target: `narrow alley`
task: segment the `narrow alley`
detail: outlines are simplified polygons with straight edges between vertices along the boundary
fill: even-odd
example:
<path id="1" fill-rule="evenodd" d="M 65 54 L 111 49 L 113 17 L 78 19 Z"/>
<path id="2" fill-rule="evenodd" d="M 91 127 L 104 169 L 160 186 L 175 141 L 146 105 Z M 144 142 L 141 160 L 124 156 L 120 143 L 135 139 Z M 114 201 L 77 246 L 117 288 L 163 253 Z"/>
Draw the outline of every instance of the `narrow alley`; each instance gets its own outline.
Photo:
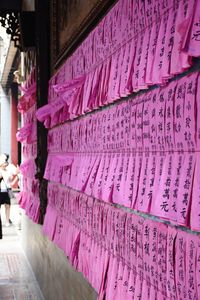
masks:
<path id="1" fill-rule="evenodd" d="M 11 219 L 13 223 L 9 227 L 3 226 L 3 238 L 0 242 L 0 300 L 43 300 L 43 297 L 41 293 L 40 289 L 29 264 L 25 255 L 22 249 L 21 242 L 21 213 L 19 209 L 18 205 L 16 201 L 12 202 L 11 215 Z M 4 214 L 4 207 L 2 207 L 2 221 L 5 225 Z"/>

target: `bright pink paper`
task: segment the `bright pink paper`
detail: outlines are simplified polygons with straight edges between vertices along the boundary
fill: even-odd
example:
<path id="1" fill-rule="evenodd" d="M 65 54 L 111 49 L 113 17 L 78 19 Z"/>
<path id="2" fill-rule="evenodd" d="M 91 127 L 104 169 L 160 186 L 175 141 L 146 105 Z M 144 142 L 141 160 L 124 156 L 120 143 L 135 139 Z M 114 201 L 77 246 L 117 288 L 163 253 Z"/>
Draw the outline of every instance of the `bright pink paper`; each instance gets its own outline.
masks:
<path id="1" fill-rule="evenodd" d="M 175 276 L 176 284 L 177 300 L 187 299 L 186 288 L 186 268 L 185 270 L 186 261 L 185 263 L 186 257 L 186 235 L 188 235 L 184 232 L 179 231 L 177 235 L 175 253 L 176 253 L 175 268 Z"/>

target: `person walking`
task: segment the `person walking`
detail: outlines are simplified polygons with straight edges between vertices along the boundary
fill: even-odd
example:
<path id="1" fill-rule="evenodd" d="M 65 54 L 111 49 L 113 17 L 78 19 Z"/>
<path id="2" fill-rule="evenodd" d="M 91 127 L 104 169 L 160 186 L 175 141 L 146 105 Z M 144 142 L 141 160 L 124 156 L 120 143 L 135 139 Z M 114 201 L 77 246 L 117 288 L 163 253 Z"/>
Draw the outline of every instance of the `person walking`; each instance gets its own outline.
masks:
<path id="1" fill-rule="evenodd" d="M 6 219 L 5 226 L 7 227 L 11 225 L 12 221 L 10 219 L 11 199 L 14 198 L 14 194 L 13 194 L 11 186 L 14 179 L 17 175 L 17 169 L 14 165 L 9 163 L 9 161 L 8 163 L 9 155 L 4 153 L 0 155 L 0 181 L 1 185 L 0 198 L 0 205 L 5 203 L 5 215 Z"/>

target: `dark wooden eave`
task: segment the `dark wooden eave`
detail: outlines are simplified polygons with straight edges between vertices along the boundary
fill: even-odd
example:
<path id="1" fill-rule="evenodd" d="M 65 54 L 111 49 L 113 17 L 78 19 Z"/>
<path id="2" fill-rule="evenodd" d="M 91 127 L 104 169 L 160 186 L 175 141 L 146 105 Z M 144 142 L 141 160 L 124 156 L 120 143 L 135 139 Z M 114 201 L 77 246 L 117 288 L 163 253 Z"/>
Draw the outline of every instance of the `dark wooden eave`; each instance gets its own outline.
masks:
<path id="1" fill-rule="evenodd" d="M 0 12 L 17 12 L 21 11 L 22 3 L 22 1 L 20 0 L 1 0 L 0 3 Z"/>

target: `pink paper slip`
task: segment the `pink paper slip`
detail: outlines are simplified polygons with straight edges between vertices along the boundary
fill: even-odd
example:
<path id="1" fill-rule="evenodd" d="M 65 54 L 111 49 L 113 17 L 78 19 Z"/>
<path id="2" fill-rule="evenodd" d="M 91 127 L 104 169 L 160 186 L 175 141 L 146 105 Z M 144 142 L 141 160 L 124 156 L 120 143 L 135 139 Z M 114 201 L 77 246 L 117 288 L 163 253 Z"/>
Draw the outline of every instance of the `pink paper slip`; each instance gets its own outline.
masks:
<path id="1" fill-rule="evenodd" d="M 186 233 L 184 232 L 179 231 L 177 235 L 175 251 L 176 255 L 175 266 L 175 278 L 176 284 L 177 298 L 175 299 L 180 300 L 187 299 L 186 286 L 186 270 L 185 268 L 186 264 L 185 259 L 186 261 Z"/>
<path id="2" fill-rule="evenodd" d="M 66 240 L 65 235 L 66 235 L 68 234 L 63 235 L 64 219 L 61 215 L 58 215 L 57 221 L 55 227 L 55 232 L 53 240 L 56 245 L 63 250 L 65 250 L 65 243 L 62 242 L 64 241 L 65 242 Z M 63 241 L 62 240 L 63 238 Z"/>
<path id="3" fill-rule="evenodd" d="M 182 50 L 180 54 L 179 59 L 180 64 L 183 68 L 187 68 L 191 66 L 193 62 L 192 59 L 192 58 L 187 52 L 188 42 L 189 42 L 191 38 L 190 33 L 191 35 L 191 30 L 192 24 L 194 20 L 193 19 L 195 11 L 196 5 L 196 0 L 192 0 L 185 4 L 185 8 L 186 14 L 185 20 L 180 24 L 179 25 L 177 29 L 180 34 L 182 38 L 181 50 Z"/>
<path id="4" fill-rule="evenodd" d="M 200 296 L 200 239 L 198 235 L 197 245 L 197 249 L 196 262 L 196 270 L 195 274 L 197 287 L 197 292 L 198 296 L 197 300 Z"/>
<path id="5" fill-rule="evenodd" d="M 130 148 L 133 152 L 136 148 L 136 121 L 137 105 L 137 98 L 135 99 L 131 99 L 130 102 L 131 109 L 130 122 L 130 138 L 129 136 L 130 144 Z"/>
<path id="6" fill-rule="evenodd" d="M 158 112 L 157 107 L 158 107 L 159 89 L 154 90 L 156 91 L 152 91 L 151 96 L 150 104 L 149 109 L 149 117 L 150 135 L 150 149 L 151 151 L 155 151 L 158 147 L 157 142 L 157 135 L 158 137 L 157 130 L 158 129 L 157 122 L 157 118 L 156 116 Z"/>
<path id="7" fill-rule="evenodd" d="M 135 165 L 135 170 L 134 172 L 135 176 L 131 184 L 132 194 L 131 208 L 133 208 L 137 207 L 138 195 L 139 184 L 141 171 L 142 166 L 142 162 L 143 158 L 142 154 L 138 153 L 140 154 L 136 154 L 135 158 L 135 162 L 134 167 Z"/>
<path id="8" fill-rule="evenodd" d="M 121 80 L 124 74 L 122 73 L 125 55 L 125 46 L 122 46 L 119 51 L 118 54 L 118 63 L 116 67 L 117 67 L 115 71 L 114 81 L 113 88 L 113 99 L 115 102 L 115 100 L 120 98 L 120 86 Z"/>
<path id="9" fill-rule="evenodd" d="M 137 276 L 135 272 L 131 269 L 130 270 L 129 278 L 128 282 L 127 297 L 127 298 L 125 299 L 130 300 L 134 299 L 135 294 L 136 282 L 136 276 Z"/>
<path id="10" fill-rule="evenodd" d="M 184 144 L 183 146 L 184 136 L 184 108 L 185 104 L 186 86 L 186 78 L 182 78 L 178 83 L 176 91 L 174 109 L 174 132 L 176 148 L 179 151 L 183 150 Z"/>
<path id="11" fill-rule="evenodd" d="M 186 77 L 186 89 L 184 105 L 184 124 L 183 128 L 184 132 L 184 139 L 183 141 L 184 149 L 188 151 L 194 151 L 196 147 L 195 143 L 196 127 L 196 117 L 195 119 L 196 113 L 195 103 L 197 91 L 197 81 L 198 73 L 196 72 Z"/>
<path id="12" fill-rule="evenodd" d="M 148 299 L 154 298 L 152 296 L 152 289 L 157 290 L 157 263 L 156 259 L 157 255 L 157 235 L 158 231 L 155 223 L 150 220 L 146 220 L 144 221 L 143 236 L 143 259 L 144 277 L 143 286 L 142 297 Z"/>
<path id="13" fill-rule="evenodd" d="M 144 220 L 143 218 L 139 218 L 138 220 L 137 231 L 137 258 L 136 271 L 137 273 L 135 285 L 134 300 L 138 299 L 138 298 L 140 299 L 142 295 L 143 275 L 144 277 L 143 264 L 143 236 L 144 224 Z"/>
<path id="14" fill-rule="evenodd" d="M 135 154 L 131 153 L 130 152 L 130 157 L 129 159 L 127 175 L 126 180 L 124 185 L 123 198 L 123 202 L 125 206 L 131 207 L 132 203 L 133 188 L 135 180 L 136 180 L 135 174 L 135 170 L 136 158 Z"/>
<path id="15" fill-rule="evenodd" d="M 158 95 L 157 93 L 157 97 L 156 120 L 156 129 L 157 135 L 156 140 L 157 148 L 159 151 L 163 151 L 165 148 L 165 108 L 167 97 L 167 89 L 163 88 L 160 88 L 159 93 Z"/>
<path id="16" fill-rule="evenodd" d="M 148 161 L 147 178 L 146 176 L 145 188 L 144 193 L 145 191 L 143 198 L 143 208 L 142 206 L 143 211 L 148 212 L 150 211 L 152 203 L 152 199 L 154 184 L 155 180 L 156 164 L 156 156 L 152 154 L 151 154 Z"/>
<path id="17" fill-rule="evenodd" d="M 190 23 L 189 23 L 191 30 L 190 28 L 189 34 L 186 40 L 186 43 L 183 50 L 186 51 L 187 54 L 195 57 L 199 57 L 200 55 L 200 1 L 198 0 L 196 0 L 196 6 L 194 3 L 193 6 L 194 6 L 191 12 L 191 15 L 187 18 L 191 18 L 192 22 Z"/>
<path id="18" fill-rule="evenodd" d="M 104 168 L 107 154 L 104 154 L 104 152 L 101 156 L 101 161 L 100 159 L 99 167 L 97 172 L 95 181 L 93 186 L 92 195 L 93 196 L 98 199 L 101 199 L 101 195 L 100 190 L 101 192 L 101 187 L 103 176 Z"/>
<path id="19" fill-rule="evenodd" d="M 141 35 L 139 35 L 136 41 L 137 45 L 135 54 L 134 63 L 132 74 L 132 83 L 133 91 L 135 92 L 139 90 L 138 83 L 138 81 L 140 77 L 140 67 L 141 61 L 142 47 L 144 39 L 144 37 L 141 33 Z"/>
<path id="20" fill-rule="evenodd" d="M 80 188 L 81 192 L 84 192 L 86 187 L 87 187 L 88 181 L 90 177 L 91 173 L 93 169 L 97 159 L 97 155 L 95 154 L 90 154 L 90 156 L 86 155 L 87 159 L 84 163 L 84 166 L 82 176 L 78 175 L 80 176 L 79 182 L 80 184 Z"/>
<path id="21" fill-rule="evenodd" d="M 113 185 L 114 179 L 116 175 L 116 171 L 119 161 L 119 154 L 115 154 L 117 153 L 113 154 L 112 153 L 111 160 L 111 164 L 109 164 L 108 169 L 107 177 L 105 183 L 105 185 L 103 185 L 102 194 L 102 199 L 107 202 L 112 202 L 113 200 Z"/>
<path id="22" fill-rule="evenodd" d="M 120 83 L 120 88 L 119 93 L 120 91 L 120 97 L 124 97 L 128 95 L 132 92 L 132 82 L 130 79 L 132 76 L 132 72 L 133 64 L 135 56 L 135 40 L 133 39 L 130 40 L 125 46 L 124 60 L 121 71 L 122 71 L 122 73 Z"/>
<path id="23" fill-rule="evenodd" d="M 147 64 L 148 54 L 150 39 L 151 32 L 148 27 L 145 31 L 143 34 L 144 34 L 143 44 L 142 45 L 141 62 L 139 68 L 138 89 L 147 89 L 148 87 L 145 81 L 146 76 Z"/>
<path id="24" fill-rule="evenodd" d="M 198 72 L 197 84 L 196 99 L 195 103 L 196 109 L 196 130 L 195 134 L 196 140 L 196 147 L 197 151 L 200 151 L 200 103 L 198 99 L 199 99 L 200 95 L 200 77 Z"/>
<path id="25" fill-rule="evenodd" d="M 106 298 L 114 300 L 115 298 L 117 288 L 118 284 L 118 278 L 119 262 L 115 256 L 111 255 L 110 258 L 108 273 L 107 283 L 106 294 Z"/>
<path id="26" fill-rule="evenodd" d="M 162 84 L 163 81 L 162 74 L 163 60 L 166 43 L 166 36 L 167 24 L 169 17 L 168 18 L 168 13 L 167 13 L 163 15 L 161 19 L 160 27 L 156 43 L 156 47 L 155 52 L 154 61 L 152 69 L 151 77 L 152 83 L 157 84 Z"/>
<path id="27" fill-rule="evenodd" d="M 114 299 L 119 300 L 121 300 L 122 295 L 123 291 L 123 279 L 124 269 L 124 265 L 120 259 L 119 264 L 119 266 L 117 280 L 117 285 L 116 292 L 114 298 Z"/>
<path id="28" fill-rule="evenodd" d="M 161 218 L 171 219 L 170 202 L 171 191 L 172 187 L 171 186 L 172 178 L 172 173 L 173 155 L 169 155 L 167 154 L 164 159 L 162 174 L 159 185 L 158 186 L 157 192 L 155 196 L 155 204 L 153 209 L 153 213 L 158 216 L 163 217 Z"/>
<path id="29" fill-rule="evenodd" d="M 174 81 L 168 85 L 166 94 L 165 113 L 165 149 L 169 151 L 174 150 L 175 148 L 175 142 L 174 123 L 174 102 L 177 85 L 177 81 Z"/>
<path id="30" fill-rule="evenodd" d="M 195 234 L 189 234 L 189 232 L 186 236 L 186 288 L 187 298 L 185 299 L 193 299 L 198 300 L 196 275 L 195 273 L 197 269 L 197 265 L 196 261 L 197 257 L 197 253 L 198 243 L 199 237 L 194 235 Z"/>
<path id="31" fill-rule="evenodd" d="M 122 174 L 122 177 L 120 186 L 119 191 L 120 201 L 119 203 L 125 206 L 130 207 L 130 202 L 128 201 L 128 197 L 126 192 L 129 188 L 129 186 L 127 185 L 129 173 L 129 168 L 132 161 L 130 158 L 131 154 L 132 153 L 126 152 L 128 153 L 124 153 L 124 170 Z"/>
<path id="32" fill-rule="evenodd" d="M 171 60 L 170 74 L 172 75 L 177 74 L 184 71 L 184 70 L 180 64 L 179 59 L 181 52 L 181 48 L 183 40 L 183 38 L 179 32 L 178 29 L 180 25 L 181 24 L 185 21 L 186 17 L 186 12 L 188 11 L 184 9 L 184 4 L 183 6 L 182 2 L 179 2 L 179 6 L 176 18 L 175 29 L 174 40 L 174 44 L 172 49 Z"/>
<path id="33" fill-rule="evenodd" d="M 124 243 L 125 248 L 124 261 L 126 265 L 130 267 L 131 266 L 130 262 L 130 258 L 131 250 L 130 252 L 131 240 L 131 224 L 132 218 L 131 214 L 127 214 L 126 218 L 125 229 L 125 239 Z"/>
<path id="34" fill-rule="evenodd" d="M 158 188 L 159 188 L 163 172 L 163 167 L 165 160 L 165 153 L 159 153 L 161 154 L 157 154 L 155 158 L 155 170 L 153 164 L 153 173 L 154 177 L 152 176 L 152 181 L 150 184 L 150 188 L 151 204 L 150 210 L 153 215 L 155 210 L 156 212 L 158 203 L 156 201 Z M 164 202 L 164 206 L 165 208 L 165 204 Z M 154 181 L 153 179 L 154 178 Z"/>
<path id="35" fill-rule="evenodd" d="M 172 159 L 171 177 L 171 181 L 170 186 L 171 186 L 170 190 L 169 205 L 170 216 L 170 220 L 173 221 L 177 222 L 177 207 L 179 199 L 178 198 L 178 192 L 180 184 L 180 179 L 183 165 L 185 157 L 184 152 L 183 154 L 179 154 L 175 152 L 172 156 L 173 161 Z"/>
<path id="36" fill-rule="evenodd" d="M 168 14 L 168 18 L 166 31 L 165 44 L 163 55 L 163 60 L 162 64 L 161 71 L 162 78 L 167 79 L 171 77 L 170 74 L 170 73 L 171 53 L 173 48 L 174 43 L 175 25 L 178 7 L 178 3 L 176 1 L 172 1 L 173 3 L 173 5 L 171 9 Z"/>
<path id="37" fill-rule="evenodd" d="M 147 61 L 146 78 L 146 84 L 150 85 L 154 84 L 152 71 L 154 66 L 155 56 L 157 41 L 161 24 L 161 21 L 159 20 L 155 21 L 157 22 L 153 22 L 151 30 L 150 40 L 149 44 L 149 48 Z"/>
<path id="38" fill-rule="evenodd" d="M 106 191 L 106 193 L 105 194 L 105 189 L 103 188 L 108 185 L 107 180 L 108 182 L 108 177 L 110 170 L 111 167 L 113 162 L 114 156 L 113 154 L 109 153 L 106 156 L 105 161 L 102 177 L 101 184 L 99 188 L 99 195 L 102 200 L 106 201 L 108 196 Z"/>
<path id="39" fill-rule="evenodd" d="M 118 98 L 119 98 L 118 90 L 117 88 L 116 90 L 117 79 L 118 70 L 120 66 L 120 59 L 119 61 L 120 55 L 120 50 L 119 50 L 113 54 L 111 60 L 110 76 L 108 84 L 108 92 L 107 99 L 108 103 L 111 103 Z M 116 91 L 117 90 L 117 94 L 115 94 Z"/>
<path id="40" fill-rule="evenodd" d="M 88 179 L 87 184 L 84 191 L 87 195 L 92 195 L 92 192 L 93 188 L 96 178 L 100 163 L 100 157 L 98 154 L 97 157 L 92 169 L 90 175 Z"/>
<path id="41" fill-rule="evenodd" d="M 166 297 L 167 291 L 167 226 L 163 224 L 159 224 L 158 235 L 158 242 L 157 249 L 158 253 L 157 257 L 158 271 L 158 290 L 164 297 Z"/>
<path id="42" fill-rule="evenodd" d="M 51 241 L 52 240 L 53 240 L 55 232 L 55 228 L 57 220 L 57 213 L 54 207 L 48 206 L 46 216 L 45 214 L 45 218 L 43 228 L 43 233 L 47 235 Z"/>
<path id="43" fill-rule="evenodd" d="M 196 161 L 196 155 L 194 154 L 185 154 L 185 158 L 184 163 L 182 167 L 178 192 L 178 198 L 179 200 L 177 204 L 177 223 L 181 225 L 185 225 L 187 226 L 189 222 L 190 213 L 191 201 L 193 201 L 192 194 L 191 195 L 192 189 L 194 176 L 194 172 Z M 196 200 L 195 198 L 194 201 Z"/>
<path id="44" fill-rule="evenodd" d="M 150 159 L 148 153 L 147 154 L 143 154 L 140 177 L 138 184 L 139 185 L 138 192 L 137 200 L 136 205 L 136 209 L 140 211 L 144 211 L 147 212 L 148 210 L 148 203 L 145 202 L 149 202 L 148 201 L 146 197 L 146 190 L 148 177 L 149 161 Z"/>
<path id="45" fill-rule="evenodd" d="M 175 262 L 174 258 L 175 250 L 175 245 L 177 233 L 177 231 L 175 228 L 169 227 L 168 227 L 167 246 L 167 297 L 172 300 L 176 300 L 176 290 L 175 271 Z"/>
<path id="46" fill-rule="evenodd" d="M 124 162 L 125 154 L 126 153 L 122 153 L 120 154 L 119 155 L 119 161 L 116 169 L 116 173 L 113 184 L 113 202 L 116 203 L 121 204 L 123 200 L 123 194 L 124 186 L 122 186 L 123 182 L 122 182 L 124 171 L 124 167 L 125 160 Z"/>
<path id="47" fill-rule="evenodd" d="M 200 204 L 200 159 L 198 153 L 196 159 L 196 164 L 194 172 L 194 178 L 192 187 L 191 198 L 192 196 L 191 204 L 190 223 L 190 225 L 193 230 L 197 230 L 200 231 L 200 216 L 199 212 Z"/>
<path id="48" fill-rule="evenodd" d="M 130 275 L 130 268 L 126 265 L 124 265 L 123 275 L 122 282 L 122 286 L 121 290 L 119 294 L 120 294 L 120 299 L 124 299 L 122 298 L 130 300 L 132 298 L 128 298 L 128 283 Z"/>
<path id="49" fill-rule="evenodd" d="M 143 122 L 142 130 L 143 144 L 143 150 L 144 148 L 145 152 L 148 152 L 150 148 L 150 114 L 152 105 L 151 101 L 152 99 L 152 95 L 149 91 L 149 93 L 146 93 L 145 96 L 141 97 L 142 98 L 144 103 L 143 110 L 143 118 L 142 116 Z"/>

